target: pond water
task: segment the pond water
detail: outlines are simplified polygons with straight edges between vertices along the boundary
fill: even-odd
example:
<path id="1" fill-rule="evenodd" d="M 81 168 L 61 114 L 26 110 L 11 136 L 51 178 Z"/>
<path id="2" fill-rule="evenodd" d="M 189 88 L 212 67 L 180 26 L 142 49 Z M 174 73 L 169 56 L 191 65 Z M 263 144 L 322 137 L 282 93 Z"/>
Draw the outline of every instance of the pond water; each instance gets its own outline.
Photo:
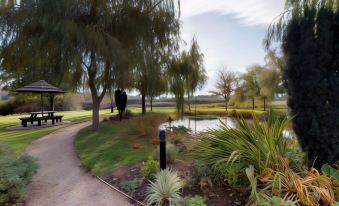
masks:
<path id="1" fill-rule="evenodd" d="M 236 120 L 234 118 L 226 117 L 211 117 L 205 118 L 201 116 L 197 117 L 199 118 L 189 117 L 184 117 L 180 119 L 173 121 L 164 123 L 160 126 L 167 127 L 179 127 L 183 126 L 191 130 L 191 133 L 197 133 L 208 130 L 209 129 L 218 129 L 220 125 L 220 121 L 224 122 L 227 125 L 232 128 L 236 128 L 237 126 Z M 294 136 L 294 132 L 288 129 L 283 132 L 285 137 L 288 138 L 293 138 Z"/>
<path id="2" fill-rule="evenodd" d="M 224 123 L 232 128 L 236 128 L 236 121 L 232 118 L 227 117 L 223 117 L 217 118 L 218 117 L 205 119 L 200 117 L 196 119 L 193 117 L 194 118 L 188 117 L 184 117 L 184 118 L 162 124 L 161 126 L 168 127 L 178 127 L 183 126 L 191 130 L 193 132 L 191 133 L 196 133 L 204 131 L 208 129 L 217 129 L 220 125 L 220 121 L 223 121 Z"/>

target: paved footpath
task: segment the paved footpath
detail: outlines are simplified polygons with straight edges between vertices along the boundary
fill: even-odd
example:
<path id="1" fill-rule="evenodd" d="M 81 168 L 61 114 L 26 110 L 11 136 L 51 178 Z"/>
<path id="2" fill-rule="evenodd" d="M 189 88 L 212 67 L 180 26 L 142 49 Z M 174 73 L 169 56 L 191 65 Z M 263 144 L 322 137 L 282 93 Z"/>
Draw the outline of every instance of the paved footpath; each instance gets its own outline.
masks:
<path id="1" fill-rule="evenodd" d="M 30 206 L 129 206 L 131 205 L 125 197 L 111 189 L 83 169 L 79 160 L 74 150 L 74 139 L 77 132 L 81 129 L 90 125 L 89 121 L 62 128 L 35 141 L 26 148 L 26 153 L 37 158 L 40 167 L 31 184 L 29 185 L 26 197 L 27 205 Z"/>

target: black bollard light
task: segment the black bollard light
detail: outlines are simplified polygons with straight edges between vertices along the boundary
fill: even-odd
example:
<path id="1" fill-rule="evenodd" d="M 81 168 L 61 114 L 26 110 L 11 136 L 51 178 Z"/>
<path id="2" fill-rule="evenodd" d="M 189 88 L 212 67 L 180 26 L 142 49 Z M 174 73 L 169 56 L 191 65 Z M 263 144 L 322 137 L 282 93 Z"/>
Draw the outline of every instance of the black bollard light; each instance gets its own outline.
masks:
<path id="1" fill-rule="evenodd" d="M 159 148 L 160 146 L 160 166 L 161 170 L 165 170 L 166 168 L 166 135 L 165 128 L 160 128 L 159 133 L 159 137 L 160 143 Z"/>

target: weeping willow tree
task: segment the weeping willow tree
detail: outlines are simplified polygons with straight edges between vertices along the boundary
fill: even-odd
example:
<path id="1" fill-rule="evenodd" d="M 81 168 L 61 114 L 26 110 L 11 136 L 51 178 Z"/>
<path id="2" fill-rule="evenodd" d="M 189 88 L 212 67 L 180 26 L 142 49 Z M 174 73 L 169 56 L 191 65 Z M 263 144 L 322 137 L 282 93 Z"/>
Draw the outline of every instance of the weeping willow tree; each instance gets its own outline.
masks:
<path id="1" fill-rule="evenodd" d="M 99 123 L 99 112 L 100 104 L 108 89 L 114 85 L 112 75 L 117 73 L 126 75 L 135 68 L 140 59 L 130 57 L 139 57 L 141 42 L 147 42 L 150 38 L 155 43 L 166 47 L 168 40 L 179 27 L 172 28 L 172 24 L 178 24 L 179 12 L 177 3 L 173 0 L 61 0 L 38 0 L 34 1 L 22 0 L 20 1 L 2 1 L 0 21 L 1 37 L 1 71 L 4 75 L 13 73 L 18 74 L 37 73 L 45 79 L 49 76 L 52 80 L 56 74 L 67 75 L 69 78 L 61 77 L 64 82 L 70 82 L 74 85 L 82 79 L 86 79 L 92 96 L 93 106 L 93 129 L 98 131 Z M 42 68 L 59 68 L 52 74 L 46 73 Z M 9 75 L 8 78 L 14 80 L 20 78 L 18 75 Z M 124 62 L 126 58 L 130 59 Z M 25 79 L 26 75 L 21 78 Z M 84 74 L 85 78 L 81 78 Z"/>
<path id="2" fill-rule="evenodd" d="M 189 109 L 190 112 L 191 110 L 190 101 L 190 97 L 193 96 L 196 91 L 197 90 L 202 88 L 205 83 L 207 79 L 206 71 L 204 65 L 204 57 L 203 53 L 200 52 L 200 50 L 199 46 L 195 37 L 194 37 L 191 42 L 191 46 L 189 52 L 188 50 L 189 55 L 187 56 L 189 64 L 188 66 L 189 66 L 186 79 L 186 85 L 187 101 Z"/>
<path id="3" fill-rule="evenodd" d="M 160 96 L 163 93 L 167 91 L 166 72 L 169 61 L 168 55 L 174 54 L 176 50 L 172 51 L 168 51 L 169 47 L 165 50 L 160 45 L 154 44 L 149 44 L 142 47 L 143 52 L 139 52 L 142 56 L 136 67 L 134 75 L 136 80 L 135 81 L 135 87 L 140 93 L 142 101 L 142 114 L 146 114 L 146 97 L 150 98 L 151 112 L 153 108 L 153 100 L 156 96 Z M 171 44 L 168 45 L 172 46 Z"/>
<path id="4" fill-rule="evenodd" d="M 195 91 L 201 88 L 204 84 L 207 78 L 205 69 L 203 63 L 203 55 L 204 54 L 200 53 L 199 47 L 195 39 L 193 39 L 192 44 L 189 51 L 184 51 L 177 57 L 173 58 L 168 70 L 168 77 L 169 89 L 171 93 L 175 95 L 177 112 L 182 115 L 184 114 L 185 94 L 189 95 L 188 96 L 188 101 L 190 96 L 194 94 Z"/>
<path id="5" fill-rule="evenodd" d="M 56 35 L 49 38 L 41 38 L 42 32 L 36 22 L 31 18 L 25 19 L 25 14 L 18 1 L 1 1 L 0 12 L 0 30 L 2 35 L 0 38 L 1 43 L 0 54 L 0 80 L 11 88 L 17 88 L 31 83 L 43 79 L 52 84 L 62 88 L 68 91 L 73 91 L 81 85 L 80 81 L 82 74 L 82 70 L 75 67 L 67 70 L 63 69 L 71 66 L 68 58 L 69 54 L 63 48 L 64 45 L 60 44 L 60 37 Z M 49 98 L 51 102 L 51 109 L 53 109 L 54 95 L 50 95 Z M 21 2 L 25 4 L 24 8 L 29 8 L 28 2 Z M 30 23 L 24 22 L 32 20 Z"/>
<path id="6" fill-rule="evenodd" d="M 166 85 L 164 77 L 167 69 L 166 65 L 168 65 L 170 57 L 176 54 L 180 40 L 179 32 L 180 28 L 180 23 L 177 19 L 173 19 L 173 13 L 166 13 L 160 12 L 152 17 L 153 25 L 151 25 L 151 34 L 146 36 L 140 41 L 138 49 L 138 54 L 136 57 L 138 61 L 135 68 L 135 87 L 140 93 L 142 100 L 142 113 L 146 114 L 146 97 L 148 96 L 151 100 L 151 104 L 154 97 L 158 96 L 166 90 Z M 157 35 L 158 31 L 162 31 L 162 35 Z"/>
<path id="7" fill-rule="evenodd" d="M 310 164 L 314 164 L 318 167 L 325 163 L 333 163 L 339 160 L 339 106 L 339 73 L 338 69 L 339 53 L 339 2 L 328 0 L 291 0 L 287 1 L 287 8 L 286 12 L 282 14 L 276 23 L 271 26 L 267 34 L 266 46 L 269 47 L 272 41 L 281 41 L 282 45 L 282 50 L 286 59 L 286 65 L 283 71 L 284 80 L 288 91 L 288 104 L 292 116 L 294 116 L 293 123 L 293 128 L 299 139 L 302 148 L 307 152 Z"/>
<path id="8" fill-rule="evenodd" d="M 169 88 L 170 92 L 174 94 L 175 95 L 176 105 L 176 109 L 178 114 L 183 115 L 184 113 L 185 93 L 185 88 L 186 76 L 187 78 L 189 64 L 186 57 L 187 56 L 186 52 L 183 52 L 180 58 L 174 58 L 170 64 L 169 66 L 168 73 Z"/>

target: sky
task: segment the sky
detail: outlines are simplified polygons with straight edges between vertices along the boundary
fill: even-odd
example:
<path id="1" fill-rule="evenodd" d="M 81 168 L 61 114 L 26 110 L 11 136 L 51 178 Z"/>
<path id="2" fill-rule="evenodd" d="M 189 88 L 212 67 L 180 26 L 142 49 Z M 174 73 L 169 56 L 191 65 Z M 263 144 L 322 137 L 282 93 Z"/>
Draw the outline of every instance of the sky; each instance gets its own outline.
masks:
<path id="1" fill-rule="evenodd" d="M 194 35 L 197 40 L 204 57 L 205 67 L 209 78 L 204 88 L 196 94 L 204 95 L 214 88 L 216 83 L 216 72 L 221 68 L 225 67 L 229 70 L 237 72 L 244 72 L 248 66 L 255 64 L 264 64 L 265 52 L 263 46 L 263 40 L 270 24 L 284 9 L 284 0 L 240 0 L 236 1 L 232 0 L 181 0 L 181 9 L 182 31 L 181 35 L 184 41 L 189 45 Z"/>

